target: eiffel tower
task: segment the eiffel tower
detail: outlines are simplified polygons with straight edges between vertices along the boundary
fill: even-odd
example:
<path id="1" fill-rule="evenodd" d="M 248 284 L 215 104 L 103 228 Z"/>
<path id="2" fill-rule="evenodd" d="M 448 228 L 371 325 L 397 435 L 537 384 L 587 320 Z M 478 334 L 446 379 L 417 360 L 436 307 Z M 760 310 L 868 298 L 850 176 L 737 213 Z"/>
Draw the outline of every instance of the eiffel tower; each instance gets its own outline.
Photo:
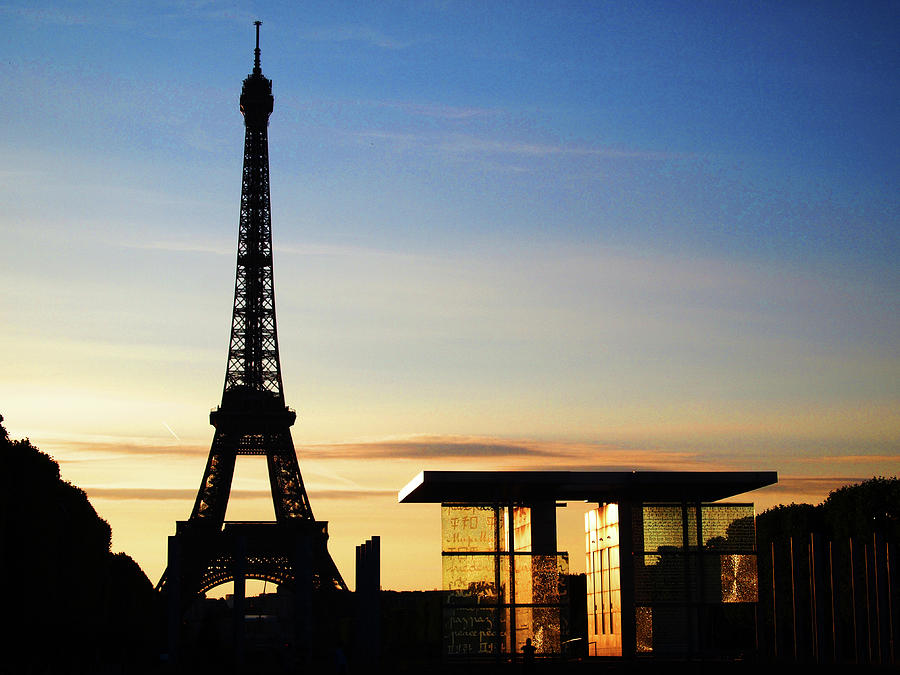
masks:
<path id="1" fill-rule="evenodd" d="M 221 405 L 209 414 L 215 432 L 201 485 L 188 521 L 178 521 L 175 535 L 169 538 L 169 566 L 156 588 L 168 595 L 171 649 L 177 637 L 171 634 L 193 599 L 224 582 L 235 582 L 235 596 L 242 595 L 245 578 L 264 580 L 292 590 L 309 609 L 313 592 L 349 590 L 327 550 L 327 522 L 315 520 L 304 485 L 290 431 L 297 414 L 285 404 L 278 347 L 274 295 L 267 127 L 273 108 L 272 81 L 263 76 L 260 64 L 259 27 L 257 21 L 253 71 L 244 81 L 239 103 L 245 126 L 245 134 L 235 290 L 229 350 Z M 237 455 L 266 456 L 275 516 L 275 522 L 225 522 L 225 517 Z"/>

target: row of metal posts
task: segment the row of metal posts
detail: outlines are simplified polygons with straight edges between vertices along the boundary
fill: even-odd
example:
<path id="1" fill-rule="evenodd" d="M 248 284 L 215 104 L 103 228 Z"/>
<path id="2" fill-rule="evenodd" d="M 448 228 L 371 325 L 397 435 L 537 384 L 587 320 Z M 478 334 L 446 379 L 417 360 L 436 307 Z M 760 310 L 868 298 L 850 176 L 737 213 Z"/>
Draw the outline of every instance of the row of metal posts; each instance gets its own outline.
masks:
<path id="1" fill-rule="evenodd" d="M 860 542 L 851 538 L 842 542 L 822 541 L 820 535 L 812 533 L 807 541 L 789 539 L 770 543 L 767 579 L 761 577 L 759 627 L 761 655 L 778 661 L 840 663 L 897 664 L 896 644 L 898 636 L 898 602 L 896 545 L 874 534 L 871 541 Z"/>

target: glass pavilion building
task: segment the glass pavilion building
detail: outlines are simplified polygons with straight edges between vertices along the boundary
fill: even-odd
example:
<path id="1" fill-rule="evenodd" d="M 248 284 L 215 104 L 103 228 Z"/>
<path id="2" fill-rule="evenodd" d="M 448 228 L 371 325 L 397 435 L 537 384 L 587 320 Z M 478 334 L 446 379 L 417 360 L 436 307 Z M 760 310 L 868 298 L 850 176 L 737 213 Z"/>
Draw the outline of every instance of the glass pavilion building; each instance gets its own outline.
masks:
<path id="1" fill-rule="evenodd" d="M 443 605 L 443 650 L 446 657 L 516 658 L 528 638 L 542 655 L 562 654 L 569 636 L 569 554 L 557 551 L 556 510 L 558 501 L 583 501 L 597 505 L 585 513 L 585 536 L 588 655 L 602 657 L 733 658 L 754 651 L 757 586 L 754 505 L 718 503 L 723 499 L 778 482 L 775 472 L 620 472 L 512 471 L 508 472 L 427 471 L 420 474 L 399 493 L 400 503 L 441 503 Z"/>

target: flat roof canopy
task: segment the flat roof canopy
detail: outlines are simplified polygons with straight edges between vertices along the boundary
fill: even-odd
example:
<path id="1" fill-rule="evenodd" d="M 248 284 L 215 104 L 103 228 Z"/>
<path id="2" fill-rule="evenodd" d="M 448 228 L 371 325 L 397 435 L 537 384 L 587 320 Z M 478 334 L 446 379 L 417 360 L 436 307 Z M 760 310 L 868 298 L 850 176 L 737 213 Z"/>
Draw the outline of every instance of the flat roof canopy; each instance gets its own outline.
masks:
<path id="1" fill-rule="evenodd" d="M 777 483 L 777 473 L 773 471 L 744 472 L 601 471 L 422 471 L 397 494 L 399 503 L 432 503 L 449 502 L 472 503 L 570 501 L 610 502 L 624 501 L 715 501 Z"/>

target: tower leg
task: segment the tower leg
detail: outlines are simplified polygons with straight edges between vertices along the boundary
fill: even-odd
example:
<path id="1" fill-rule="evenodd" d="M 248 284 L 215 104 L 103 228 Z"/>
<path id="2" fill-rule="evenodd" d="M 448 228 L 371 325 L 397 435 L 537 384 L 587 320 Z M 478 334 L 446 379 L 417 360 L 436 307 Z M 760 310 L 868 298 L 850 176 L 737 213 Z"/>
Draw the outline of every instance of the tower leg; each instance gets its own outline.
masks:
<path id="1" fill-rule="evenodd" d="M 200 519 L 207 522 L 219 528 L 224 521 L 233 478 L 237 451 L 237 435 L 231 432 L 224 432 L 216 429 L 207 464 L 190 520 Z"/>

